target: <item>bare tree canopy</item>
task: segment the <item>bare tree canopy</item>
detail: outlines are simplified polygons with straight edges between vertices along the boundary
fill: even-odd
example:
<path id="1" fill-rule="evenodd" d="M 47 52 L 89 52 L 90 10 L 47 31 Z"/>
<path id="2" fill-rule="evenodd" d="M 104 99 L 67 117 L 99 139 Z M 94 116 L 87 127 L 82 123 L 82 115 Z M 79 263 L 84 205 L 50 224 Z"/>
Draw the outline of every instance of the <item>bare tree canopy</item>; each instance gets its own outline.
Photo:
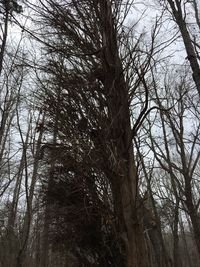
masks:
<path id="1" fill-rule="evenodd" d="M 2 0 L 0 4 L 0 194 L 1 201 L 0 212 L 0 267 L 63 267 L 70 266 L 155 267 L 196 267 L 200 265 L 200 196 L 199 177 L 200 167 L 199 116 L 200 106 L 199 34 L 200 26 L 198 1 L 174 0 L 135 1 L 129 0 L 64 0 L 60 1 L 46 0 L 17 1 L 13 0 Z"/>

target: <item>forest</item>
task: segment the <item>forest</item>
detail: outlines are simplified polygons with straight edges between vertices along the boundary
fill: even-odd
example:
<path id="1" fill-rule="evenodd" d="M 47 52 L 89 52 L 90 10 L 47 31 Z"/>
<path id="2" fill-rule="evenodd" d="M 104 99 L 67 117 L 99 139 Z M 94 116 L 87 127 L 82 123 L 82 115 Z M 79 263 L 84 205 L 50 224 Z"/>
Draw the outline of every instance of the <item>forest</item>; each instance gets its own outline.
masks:
<path id="1" fill-rule="evenodd" d="M 0 0 L 0 267 L 200 267 L 200 0 Z"/>

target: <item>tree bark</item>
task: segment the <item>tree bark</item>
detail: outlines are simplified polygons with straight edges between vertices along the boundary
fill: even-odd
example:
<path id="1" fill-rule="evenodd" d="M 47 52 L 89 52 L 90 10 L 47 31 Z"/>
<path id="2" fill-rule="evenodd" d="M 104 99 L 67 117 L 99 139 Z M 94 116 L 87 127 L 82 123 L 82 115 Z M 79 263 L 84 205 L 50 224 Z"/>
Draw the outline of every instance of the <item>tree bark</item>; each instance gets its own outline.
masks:
<path id="1" fill-rule="evenodd" d="M 128 147 L 130 142 L 131 134 L 130 115 L 128 99 L 128 89 L 123 74 L 123 70 L 119 56 L 117 44 L 116 30 L 113 24 L 111 5 L 110 1 L 105 0 L 101 2 L 101 14 L 103 14 L 103 27 L 102 32 L 103 42 L 102 65 L 105 76 L 104 86 L 107 93 L 108 108 L 110 123 L 109 142 L 112 146 L 117 160 L 116 166 L 110 166 L 115 175 L 112 179 L 112 188 L 115 208 L 120 226 L 120 234 L 125 243 L 126 251 L 126 257 L 127 267 L 148 267 L 148 260 L 146 246 L 141 222 L 138 221 L 137 198 L 137 175 L 134 160 L 133 150 L 132 146 Z"/>

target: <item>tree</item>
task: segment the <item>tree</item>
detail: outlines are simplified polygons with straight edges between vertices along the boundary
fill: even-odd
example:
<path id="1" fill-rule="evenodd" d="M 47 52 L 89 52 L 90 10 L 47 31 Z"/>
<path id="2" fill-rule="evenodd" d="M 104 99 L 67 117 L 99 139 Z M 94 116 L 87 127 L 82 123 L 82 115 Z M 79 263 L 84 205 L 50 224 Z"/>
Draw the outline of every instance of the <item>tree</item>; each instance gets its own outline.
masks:
<path id="1" fill-rule="evenodd" d="M 157 22 L 155 27 L 152 31 L 152 42 L 150 47 L 139 48 L 143 45 L 138 41 L 133 42 L 132 35 L 134 29 L 127 29 L 123 25 L 128 11 L 132 6 L 130 1 L 123 2 L 101 1 L 83 1 L 81 6 L 74 0 L 68 2 L 64 1 L 60 2 L 51 1 L 41 2 L 38 11 L 43 23 L 48 31 L 44 35 L 44 41 L 48 55 L 46 69 L 50 78 L 45 91 L 44 102 L 50 118 L 49 123 L 49 129 L 57 122 L 59 142 L 57 152 L 60 146 L 66 147 L 65 165 L 69 165 L 68 161 L 80 161 L 89 162 L 89 169 L 94 185 L 98 183 L 99 172 L 103 180 L 108 180 L 111 191 L 114 216 L 114 223 L 117 235 L 118 245 L 124 255 L 127 266 L 148 266 L 148 262 L 142 224 L 138 215 L 138 181 L 132 144 L 132 139 L 141 120 L 147 111 L 148 99 L 148 90 L 145 86 L 146 96 L 144 106 L 132 130 L 130 119 L 130 108 L 132 100 L 139 85 L 146 86 L 144 77 L 149 68 L 154 49 L 154 43 L 157 32 Z M 72 152 L 67 153 L 68 146 L 71 146 Z M 78 166 L 73 172 L 78 172 Z M 60 103 L 57 111 L 57 103 Z M 57 97 L 60 93 L 59 102 Z M 55 115 L 59 112 L 59 116 Z"/>
<path id="2" fill-rule="evenodd" d="M 171 200 L 174 206 L 176 218 L 173 222 L 177 224 L 173 226 L 174 235 L 176 231 L 176 239 L 178 236 L 178 213 L 181 206 L 186 210 L 190 217 L 192 224 L 197 247 L 199 252 L 199 216 L 198 212 L 199 206 L 199 193 L 196 187 L 196 176 L 198 172 L 197 169 L 200 155 L 199 150 L 198 136 L 199 134 L 199 102 L 195 95 L 194 88 L 191 88 L 190 78 L 186 76 L 187 66 L 186 69 L 176 70 L 180 74 L 179 81 L 173 79 L 170 75 L 166 77 L 162 93 L 162 98 L 163 102 L 161 102 L 159 95 L 160 92 L 156 84 L 154 84 L 157 96 L 156 100 L 160 109 L 160 116 L 162 128 L 162 136 L 159 132 L 159 137 L 155 137 L 155 129 L 151 128 L 150 135 L 150 145 L 151 149 L 154 153 L 156 160 L 162 169 L 170 176 L 172 195 L 173 196 Z M 190 125 L 190 130 L 188 125 Z"/>

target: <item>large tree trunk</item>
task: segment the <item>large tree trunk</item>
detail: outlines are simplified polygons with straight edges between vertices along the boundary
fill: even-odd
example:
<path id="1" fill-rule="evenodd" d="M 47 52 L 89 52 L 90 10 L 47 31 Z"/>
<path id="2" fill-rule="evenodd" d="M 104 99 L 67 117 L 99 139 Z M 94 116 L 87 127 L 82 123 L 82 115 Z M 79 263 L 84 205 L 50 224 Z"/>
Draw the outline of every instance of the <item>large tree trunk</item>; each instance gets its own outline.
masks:
<path id="1" fill-rule="evenodd" d="M 113 173 L 112 182 L 112 188 L 115 208 L 120 227 L 119 228 L 120 234 L 125 243 L 126 251 L 126 259 L 128 267 L 147 267 L 148 263 L 146 247 L 142 226 L 138 219 L 137 202 L 137 175 L 135 166 L 132 146 L 130 146 L 131 131 L 129 105 L 128 100 L 128 90 L 127 85 L 124 79 L 122 65 L 120 59 L 117 45 L 116 30 L 113 24 L 112 14 L 110 1 L 104 0 L 101 4 L 101 14 L 103 14 L 103 24 L 102 33 L 104 50 L 102 52 L 102 65 L 105 75 L 104 86 L 107 93 L 108 109 L 108 114 L 110 122 L 108 141 L 113 154 L 116 159 L 114 164 L 110 163 L 110 168 Z"/>
<path id="2" fill-rule="evenodd" d="M 119 175 L 113 177 L 113 184 L 112 188 L 114 200 L 114 204 L 117 217 L 117 222 L 116 229 L 118 226 L 119 236 L 124 243 L 125 247 L 126 259 L 127 265 L 125 266 L 132 267 L 142 267 L 149 266 L 148 261 L 148 257 L 145 239 L 142 224 L 138 217 L 138 211 L 137 207 L 136 198 L 137 178 L 134 166 L 131 162 L 133 162 L 131 157 L 126 161 L 130 161 L 130 165 L 124 165 L 123 171 L 118 169 Z"/>
<path id="3" fill-rule="evenodd" d="M 142 224 L 138 217 L 137 202 L 136 204 L 137 198 L 137 175 L 135 169 L 133 165 L 133 159 L 130 155 L 129 160 L 129 175 L 127 175 L 127 178 L 122 176 L 121 185 L 121 190 L 122 212 L 123 217 L 121 221 L 124 221 L 124 227 L 126 239 L 127 259 L 127 267 L 140 266 L 148 266 L 148 256 L 144 237 Z"/>

